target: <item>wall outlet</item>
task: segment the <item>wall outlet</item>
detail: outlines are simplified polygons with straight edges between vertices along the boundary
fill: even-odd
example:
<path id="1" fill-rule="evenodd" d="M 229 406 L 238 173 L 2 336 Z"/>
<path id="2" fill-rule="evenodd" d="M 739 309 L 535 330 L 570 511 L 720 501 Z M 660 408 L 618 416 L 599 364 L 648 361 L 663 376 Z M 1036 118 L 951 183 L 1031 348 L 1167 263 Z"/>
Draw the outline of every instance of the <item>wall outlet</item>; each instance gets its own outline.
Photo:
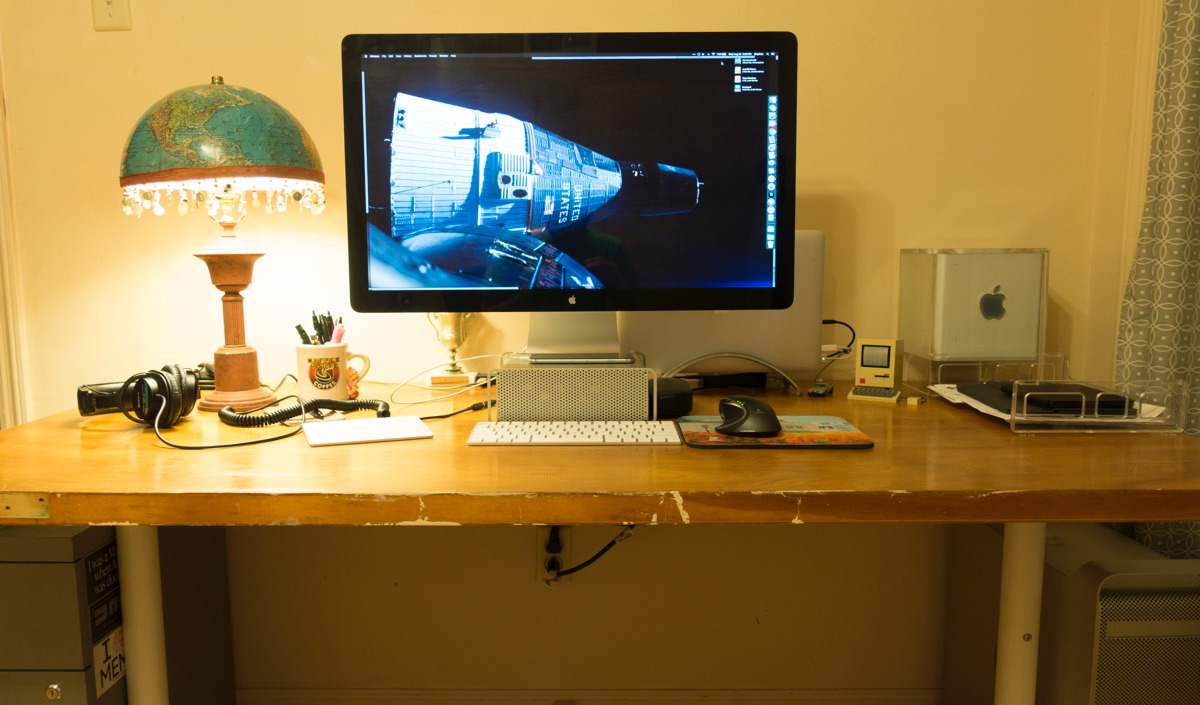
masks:
<path id="1" fill-rule="evenodd" d="M 567 526 L 539 526 L 535 532 L 535 548 L 534 552 L 535 564 L 535 579 L 539 582 L 546 582 L 556 578 L 554 569 L 560 570 L 571 567 L 572 529 Z M 549 550 L 552 538 L 556 532 L 559 551 L 555 553 Z M 556 582 L 568 581 L 570 577 L 563 577 Z"/>
<path id="2" fill-rule="evenodd" d="M 130 5 L 130 0 L 92 0 L 94 31 L 128 31 L 132 29 L 132 21 Z"/>

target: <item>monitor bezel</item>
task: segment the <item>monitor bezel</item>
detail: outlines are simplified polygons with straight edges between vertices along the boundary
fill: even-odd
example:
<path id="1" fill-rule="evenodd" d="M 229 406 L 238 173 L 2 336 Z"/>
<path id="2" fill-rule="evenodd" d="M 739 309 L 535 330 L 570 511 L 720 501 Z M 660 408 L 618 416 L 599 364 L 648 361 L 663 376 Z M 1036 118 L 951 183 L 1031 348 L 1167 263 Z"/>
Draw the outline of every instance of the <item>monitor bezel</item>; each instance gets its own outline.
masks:
<path id="1" fill-rule="evenodd" d="M 349 274 L 351 307 L 358 312 L 615 311 L 681 310 L 776 310 L 790 307 L 795 292 L 794 247 L 797 91 L 797 43 L 794 35 L 785 31 L 751 31 L 743 32 L 643 32 L 451 34 L 351 34 L 342 41 L 343 113 L 344 117 Z M 373 53 L 488 53 L 526 55 L 532 53 L 643 53 L 648 52 L 773 52 L 779 55 L 778 92 L 779 99 L 777 193 L 776 281 L 773 287 L 751 288 L 523 289 L 413 289 L 395 290 L 371 289 L 368 280 L 368 228 L 363 210 L 365 182 L 361 158 L 363 142 L 361 56 Z"/>

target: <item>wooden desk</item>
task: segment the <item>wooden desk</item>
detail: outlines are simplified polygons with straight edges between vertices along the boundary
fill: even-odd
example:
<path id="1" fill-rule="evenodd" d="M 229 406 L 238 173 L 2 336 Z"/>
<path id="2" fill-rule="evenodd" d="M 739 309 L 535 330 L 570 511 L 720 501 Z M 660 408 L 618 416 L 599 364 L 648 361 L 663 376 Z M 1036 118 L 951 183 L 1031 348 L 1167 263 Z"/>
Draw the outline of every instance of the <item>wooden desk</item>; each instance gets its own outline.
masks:
<path id="1" fill-rule="evenodd" d="M 876 441 L 874 450 L 722 451 L 676 447 L 490 448 L 466 446 L 466 436 L 483 411 L 431 422 L 434 439 L 311 449 L 301 436 L 274 443 L 221 450 L 176 450 L 163 446 L 150 430 L 117 415 L 81 418 L 72 410 L 0 432 L 0 524 L 118 524 L 129 660 L 149 665 L 161 658 L 161 625 L 156 625 L 157 525 L 576 524 L 890 522 L 1006 522 L 996 702 L 1033 702 L 1045 522 L 1200 519 L 1200 448 L 1191 437 L 1153 434 L 1014 434 L 1002 423 L 938 400 L 917 406 L 772 397 L 779 413 L 843 416 Z M 213 415 L 194 413 L 164 433 L 182 444 L 230 442 L 279 433 L 277 429 L 241 429 L 220 425 Z M 166 702 L 165 676 L 143 666 L 147 683 L 129 683 L 131 702 Z M 718 396 L 698 396 L 696 413 L 714 413 Z"/>
<path id="2" fill-rule="evenodd" d="M 150 430 L 117 414 L 85 418 L 70 410 L 0 432 L 0 523 L 206 525 L 447 523 L 452 524 L 526 524 L 892 522 L 1001 522 L 1187 520 L 1200 518 L 1200 451 L 1194 439 L 1178 435 L 1136 434 L 1014 434 L 1004 424 L 939 400 L 916 406 L 778 397 L 772 400 L 781 413 L 840 415 L 872 436 L 877 447 L 863 451 L 717 451 L 686 448 L 486 448 L 465 446 L 470 428 L 484 411 L 429 423 L 436 436 L 431 440 L 310 448 L 301 436 L 275 443 L 222 450 L 184 451 L 164 447 Z M 220 443 L 277 434 L 278 429 L 240 429 L 219 424 L 213 415 L 196 412 L 163 433 L 181 444 Z M 714 413 L 716 396 L 699 396 L 697 413 Z"/>

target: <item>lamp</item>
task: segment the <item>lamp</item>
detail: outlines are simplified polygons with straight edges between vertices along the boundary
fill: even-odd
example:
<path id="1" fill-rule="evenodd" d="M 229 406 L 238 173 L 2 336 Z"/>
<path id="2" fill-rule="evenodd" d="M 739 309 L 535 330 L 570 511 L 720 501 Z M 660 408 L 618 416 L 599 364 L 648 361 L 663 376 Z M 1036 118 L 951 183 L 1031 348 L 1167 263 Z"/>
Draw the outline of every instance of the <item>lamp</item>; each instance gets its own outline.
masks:
<path id="1" fill-rule="evenodd" d="M 252 205 L 268 212 L 283 212 L 292 204 L 316 214 L 324 210 L 324 173 L 315 145 L 300 123 L 276 102 L 253 90 L 225 84 L 222 78 L 214 75 L 212 82 L 178 90 L 157 101 L 135 124 L 123 152 L 120 179 L 125 214 L 140 216 L 147 211 L 161 216 L 168 209 L 205 212 L 223 228 L 223 237 L 194 255 L 206 263 L 213 285 L 222 292 L 224 343 L 214 354 L 215 389 L 197 402 L 200 409 L 213 412 L 229 405 L 241 412 L 274 402 L 275 396 L 260 386 L 257 352 L 246 344 L 242 292 L 250 285 L 255 261 L 265 254 L 237 239 L 233 230 Z"/>

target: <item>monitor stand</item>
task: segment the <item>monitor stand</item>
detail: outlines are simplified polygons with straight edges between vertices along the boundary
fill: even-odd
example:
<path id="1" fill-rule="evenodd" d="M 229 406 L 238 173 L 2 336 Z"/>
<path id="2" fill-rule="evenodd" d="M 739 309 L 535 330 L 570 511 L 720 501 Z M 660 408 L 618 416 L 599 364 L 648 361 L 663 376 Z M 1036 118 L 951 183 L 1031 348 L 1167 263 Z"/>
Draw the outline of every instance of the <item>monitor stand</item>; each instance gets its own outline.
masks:
<path id="1" fill-rule="evenodd" d="M 580 312 L 531 312 L 527 342 L 528 361 L 533 364 L 599 364 L 603 365 L 630 364 L 634 363 L 634 356 L 621 350 L 615 311 L 584 311 Z"/>

